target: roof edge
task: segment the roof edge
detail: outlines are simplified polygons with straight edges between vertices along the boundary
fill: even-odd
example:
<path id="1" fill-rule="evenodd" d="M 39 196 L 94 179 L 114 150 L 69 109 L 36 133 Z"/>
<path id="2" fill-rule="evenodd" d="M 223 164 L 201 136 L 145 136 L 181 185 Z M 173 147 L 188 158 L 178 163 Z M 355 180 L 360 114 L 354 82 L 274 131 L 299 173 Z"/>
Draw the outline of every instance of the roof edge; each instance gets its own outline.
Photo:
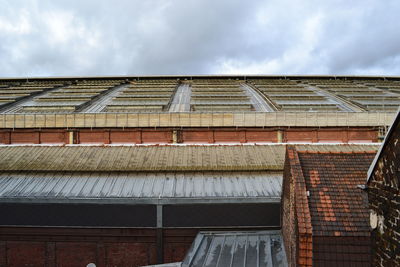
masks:
<path id="1" fill-rule="evenodd" d="M 309 79 L 313 78 L 324 79 L 384 79 L 400 79 L 400 76 L 390 75 L 341 75 L 309 74 L 292 74 L 288 75 L 282 74 L 262 74 L 258 75 L 254 74 L 205 74 L 183 75 L 172 75 L 167 74 L 163 75 L 110 75 L 88 76 L 39 76 L 11 77 L 0 77 L 0 81 L 5 80 L 43 80 L 76 79 L 191 79 L 198 78 L 202 79 L 207 78 L 235 78 L 240 79 L 257 78 L 255 79 L 261 78 L 272 79 L 277 78 L 282 79 Z"/>

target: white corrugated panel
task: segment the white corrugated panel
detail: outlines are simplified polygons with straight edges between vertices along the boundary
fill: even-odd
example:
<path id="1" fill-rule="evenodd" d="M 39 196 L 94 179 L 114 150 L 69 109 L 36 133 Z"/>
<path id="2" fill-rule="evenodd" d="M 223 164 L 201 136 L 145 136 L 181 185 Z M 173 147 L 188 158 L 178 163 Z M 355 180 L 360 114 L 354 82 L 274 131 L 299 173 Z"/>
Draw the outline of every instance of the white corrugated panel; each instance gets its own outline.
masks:
<path id="1" fill-rule="evenodd" d="M 182 202 L 208 202 L 212 201 L 245 202 L 280 202 L 282 179 L 282 173 L 255 171 L 253 172 L 167 172 L 163 173 L 127 172 L 56 172 L 4 173 L 0 173 L 0 202 L 30 201 L 49 202 L 125 202 L 133 204 L 137 202 L 145 203 Z"/>

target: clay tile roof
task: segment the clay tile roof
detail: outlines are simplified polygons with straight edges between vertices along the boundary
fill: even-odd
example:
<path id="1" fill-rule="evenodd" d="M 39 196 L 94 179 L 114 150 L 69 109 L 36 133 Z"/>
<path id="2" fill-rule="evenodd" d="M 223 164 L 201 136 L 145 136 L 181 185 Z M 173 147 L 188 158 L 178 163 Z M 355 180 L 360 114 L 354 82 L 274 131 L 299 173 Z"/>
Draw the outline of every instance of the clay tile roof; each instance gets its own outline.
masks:
<path id="1" fill-rule="evenodd" d="M 368 202 L 366 193 L 356 186 L 364 184 L 368 169 L 375 155 L 376 151 L 366 152 L 335 152 L 335 153 L 323 152 L 325 153 L 305 151 L 298 153 L 306 184 L 306 188 L 309 193 L 308 199 L 311 216 L 313 235 L 318 236 L 369 236 L 369 223 Z"/>

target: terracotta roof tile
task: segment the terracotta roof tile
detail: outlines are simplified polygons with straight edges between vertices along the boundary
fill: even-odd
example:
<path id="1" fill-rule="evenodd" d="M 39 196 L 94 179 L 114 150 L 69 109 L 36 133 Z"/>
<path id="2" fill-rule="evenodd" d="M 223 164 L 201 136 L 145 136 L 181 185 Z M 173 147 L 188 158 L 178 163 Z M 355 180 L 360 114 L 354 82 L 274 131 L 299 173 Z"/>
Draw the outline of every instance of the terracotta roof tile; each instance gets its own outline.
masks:
<path id="1" fill-rule="evenodd" d="M 369 236 L 369 222 L 368 203 L 366 193 L 356 186 L 365 183 L 368 168 L 375 156 L 375 152 L 361 152 L 327 153 L 309 152 L 297 152 L 300 162 L 306 185 L 306 189 L 309 193 L 308 201 L 313 231 L 313 235 L 336 236 Z"/>

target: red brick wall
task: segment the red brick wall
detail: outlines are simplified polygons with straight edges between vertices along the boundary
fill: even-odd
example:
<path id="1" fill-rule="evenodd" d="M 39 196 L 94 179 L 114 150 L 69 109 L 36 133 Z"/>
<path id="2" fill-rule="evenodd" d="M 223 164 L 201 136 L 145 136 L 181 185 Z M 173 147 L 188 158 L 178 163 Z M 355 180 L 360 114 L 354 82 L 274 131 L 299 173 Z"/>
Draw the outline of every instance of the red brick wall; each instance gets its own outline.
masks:
<path id="1" fill-rule="evenodd" d="M 156 248 L 155 244 L 149 244 L 127 243 L 116 242 L 114 243 L 107 243 L 104 245 L 105 249 L 106 266 L 143 266 L 156 261 Z"/>
<path id="2" fill-rule="evenodd" d="M 282 206 L 282 230 L 286 253 L 289 266 L 313 266 L 313 244 L 311 218 L 310 214 L 305 182 L 297 152 L 294 147 L 289 146 L 287 149 L 285 164 L 284 168 Z"/>
<path id="3" fill-rule="evenodd" d="M 295 207 L 294 190 L 295 190 L 292 176 L 290 172 L 290 165 L 288 160 L 286 160 L 284 168 L 282 196 L 281 202 L 282 216 L 282 232 L 284 240 L 285 250 L 289 266 L 296 266 L 297 258 L 297 248 L 298 242 L 297 243 L 298 236 L 297 227 L 297 221 L 295 215 Z M 287 155 L 285 159 L 288 159 Z"/>
<path id="4" fill-rule="evenodd" d="M 36 267 L 40 267 L 45 266 L 46 258 L 46 244 L 43 242 L 37 242 L 11 241 L 3 244 L 4 247 L 3 252 L 6 252 L 6 256 L 2 261 L 7 263 L 3 266 L 13 267 L 28 266 Z"/>
<path id="5" fill-rule="evenodd" d="M 376 142 L 376 141 L 378 137 L 378 132 L 376 131 L 364 131 L 360 129 L 355 129 L 348 131 L 348 140 L 351 141 L 359 141 Z"/>
<path id="6" fill-rule="evenodd" d="M 17 267 L 24 266 L 44 267 L 42 266 L 66 267 L 85 266 L 89 263 L 94 262 L 98 267 L 113 266 L 139 266 L 156 263 L 156 234 L 155 230 L 149 229 L 110 229 L 105 228 L 101 229 L 57 228 L 22 228 L 0 227 L 0 266 L 13 266 Z"/>
<path id="7" fill-rule="evenodd" d="M 0 143 L 3 144 L 10 144 L 11 132 L 9 131 L 3 131 L 5 132 L 0 132 Z"/>
<path id="8" fill-rule="evenodd" d="M 276 130 L 272 130 L 264 129 L 266 130 L 260 129 L 261 130 L 253 129 L 248 129 L 246 132 L 246 138 L 247 142 L 277 142 L 277 132 Z"/>
<path id="9" fill-rule="evenodd" d="M 0 227 L 0 267 L 11 266 L 55 267 L 84 266 L 91 262 L 95 263 L 98 267 L 115 266 L 140 266 L 157 263 L 156 229 L 137 228 L 133 229 L 125 228 L 55 228 L 45 227 L 41 228 L 29 227 Z M 195 229 L 164 229 L 163 237 L 164 262 L 171 262 L 182 261 L 199 230 Z"/>
<path id="10" fill-rule="evenodd" d="M 101 261 L 97 257 L 97 244 L 94 242 L 55 242 L 55 252 L 56 266 L 69 267 L 81 266 L 90 263 L 96 263 Z"/>
<path id="11" fill-rule="evenodd" d="M 35 131 L 13 131 L 15 132 L 11 132 L 11 143 L 16 144 L 23 144 L 28 143 L 39 144 L 40 142 L 39 136 L 39 132 Z"/>
<path id="12" fill-rule="evenodd" d="M 344 131 L 331 129 L 327 130 L 326 129 L 322 129 L 317 132 L 317 137 L 316 137 L 319 142 L 346 142 L 348 141 L 347 134 L 348 131 Z"/>
<path id="13" fill-rule="evenodd" d="M 109 133 L 108 131 L 100 130 L 89 131 L 85 130 L 82 130 L 78 132 L 78 143 L 85 144 L 92 144 L 90 143 L 96 144 L 100 144 L 109 143 L 109 139 L 108 137 Z"/>
<path id="14" fill-rule="evenodd" d="M 200 130 L 188 130 L 182 131 L 181 138 L 182 136 L 182 142 L 187 143 L 214 143 L 214 140 L 213 131 L 198 129 Z"/>
<path id="15" fill-rule="evenodd" d="M 114 144 L 136 144 L 141 143 L 141 132 L 139 131 L 132 130 L 120 131 L 114 130 L 116 131 L 110 131 L 110 142 Z"/>
<path id="16" fill-rule="evenodd" d="M 47 144 L 63 144 L 67 142 L 68 142 L 68 133 L 64 131 L 54 131 L 50 132 L 41 132 L 40 135 L 40 143 Z"/>
<path id="17" fill-rule="evenodd" d="M 237 142 L 244 143 L 246 142 L 246 138 L 245 131 L 225 130 L 220 130 L 218 131 L 214 131 L 214 141 L 217 143 L 222 143 Z"/>
<path id="18" fill-rule="evenodd" d="M 143 143 L 172 143 L 172 131 L 160 130 L 143 130 L 141 134 L 143 134 L 142 135 L 141 139 Z"/>
<path id="19" fill-rule="evenodd" d="M 177 131 L 178 137 L 178 142 L 185 143 L 252 143 L 256 142 L 265 143 L 272 143 L 278 141 L 278 129 L 274 128 L 186 128 L 182 129 L 162 128 L 153 129 L 143 128 L 113 129 L 108 129 L 97 128 L 93 129 L 73 129 L 76 143 L 97 144 L 122 143 L 130 144 L 145 143 L 172 143 L 173 130 Z M 279 129 L 282 133 L 283 142 L 305 142 L 309 143 L 326 142 L 378 142 L 378 130 L 371 128 L 337 128 L 333 127 L 325 128 L 313 128 L 285 128 Z M 36 129 L 12 129 L 0 131 L 0 143 L 4 144 L 13 143 L 17 144 L 24 143 L 34 144 L 43 143 L 56 143 L 61 144 L 69 142 L 69 132 L 65 129 L 46 129 L 42 130 Z"/>
<path id="20" fill-rule="evenodd" d="M 165 262 L 175 262 L 182 261 L 187 252 L 196 236 L 199 230 L 193 229 L 170 229 L 164 231 L 164 258 Z"/>
<path id="21" fill-rule="evenodd" d="M 307 130 L 301 129 L 297 130 L 293 129 L 288 129 L 290 130 L 285 131 L 285 136 L 284 140 L 286 140 L 286 142 L 309 142 L 307 143 L 317 142 L 317 132 L 314 130 Z"/>
<path id="22" fill-rule="evenodd" d="M 373 241 L 372 252 L 373 258 L 371 263 L 375 266 L 380 266 L 384 267 L 393 266 L 400 266 L 400 123 L 393 126 L 394 130 L 387 141 L 378 160 L 369 182 L 368 183 L 368 190 L 369 208 L 377 218 L 378 226 L 372 230 L 372 237 Z"/>

